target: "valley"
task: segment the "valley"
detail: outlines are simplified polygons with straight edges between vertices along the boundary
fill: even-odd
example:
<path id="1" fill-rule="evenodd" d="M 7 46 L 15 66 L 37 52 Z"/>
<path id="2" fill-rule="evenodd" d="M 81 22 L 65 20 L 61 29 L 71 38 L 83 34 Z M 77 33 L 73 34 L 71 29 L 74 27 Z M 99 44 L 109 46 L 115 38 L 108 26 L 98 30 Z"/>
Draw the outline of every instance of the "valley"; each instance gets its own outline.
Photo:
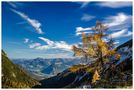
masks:
<path id="1" fill-rule="evenodd" d="M 93 78 L 92 78 L 94 74 L 93 72 L 95 71 L 97 60 L 91 63 L 87 62 L 89 63 L 85 64 L 81 63 L 81 59 L 71 58 L 65 59 L 61 58 L 55 59 L 48 59 L 38 58 L 29 60 L 23 59 L 16 60 L 12 60 L 16 66 L 14 67 L 18 68 L 27 75 L 28 75 L 29 78 L 32 77 L 34 81 L 34 78 L 36 83 L 35 85 L 31 83 L 32 84 L 32 88 L 101 88 L 99 87 L 107 88 L 111 88 L 124 87 L 131 88 L 132 82 L 132 40 L 129 40 L 129 41 L 125 43 L 118 47 L 117 52 L 121 54 L 123 57 L 118 61 L 112 61 L 109 63 L 105 63 L 100 73 L 100 79 L 94 84 L 91 83 Z M 9 74 L 9 70 L 5 67 L 6 62 L 3 62 L 3 65 L 4 65 L 2 70 L 3 73 L 2 80 L 6 80 L 4 79 L 9 78 L 8 80 L 13 79 L 12 77 L 16 78 L 16 74 L 13 74 L 11 78 L 11 76 L 8 76 L 7 71 Z M 12 87 L 7 84 L 7 82 L 3 81 L 3 87 Z M 5 60 L 6 55 L 3 50 L 2 53 L 3 61 Z M 25 78 L 25 76 L 21 76 L 21 74 L 19 77 Z M 11 71 L 15 71 L 14 73 L 16 73 L 16 69 L 15 69 Z M 13 82 L 11 82 L 11 85 L 14 85 Z M 28 81 L 28 83 L 30 79 L 29 79 L 25 81 Z M 6 72 L 3 72 L 5 70 L 6 68 Z M 18 86 L 13 86 L 13 87 L 17 87 Z M 112 66 L 110 65 L 114 65 L 114 67 Z M 19 81 L 20 83 L 22 82 L 20 81 Z M 99 67 L 101 66 L 96 66 Z"/>
<path id="2" fill-rule="evenodd" d="M 35 76 L 35 74 L 38 78 L 39 79 L 47 78 L 55 75 L 58 74 L 58 73 L 63 71 L 73 65 L 77 65 L 77 64 L 81 63 L 81 59 L 79 58 L 61 58 L 49 59 L 38 58 L 34 59 L 12 59 L 13 63 L 21 66 L 28 71 L 28 72 L 34 74 L 30 76 L 34 76 L 33 75 Z"/>

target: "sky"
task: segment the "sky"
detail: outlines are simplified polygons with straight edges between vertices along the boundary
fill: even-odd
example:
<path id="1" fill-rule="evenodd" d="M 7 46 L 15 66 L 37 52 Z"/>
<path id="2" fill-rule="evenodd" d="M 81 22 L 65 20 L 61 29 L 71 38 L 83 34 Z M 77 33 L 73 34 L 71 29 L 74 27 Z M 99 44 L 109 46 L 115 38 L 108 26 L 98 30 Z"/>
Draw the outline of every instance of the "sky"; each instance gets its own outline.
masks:
<path id="1" fill-rule="evenodd" d="M 72 45 L 76 45 L 82 42 L 81 37 L 81 33 L 83 32 L 88 33 L 86 34 L 91 33 L 92 29 L 92 27 L 96 24 L 96 20 L 100 21 L 109 28 L 107 32 L 105 33 L 109 34 L 109 37 L 112 37 L 115 41 L 116 46 L 118 46 L 131 39 L 132 39 L 132 2 L 2 2 L 2 49 L 6 52 L 10 59 L 11 58 L 35 58 L 39 57 L 46 58 L 66 58 L 73 57 Z"/>

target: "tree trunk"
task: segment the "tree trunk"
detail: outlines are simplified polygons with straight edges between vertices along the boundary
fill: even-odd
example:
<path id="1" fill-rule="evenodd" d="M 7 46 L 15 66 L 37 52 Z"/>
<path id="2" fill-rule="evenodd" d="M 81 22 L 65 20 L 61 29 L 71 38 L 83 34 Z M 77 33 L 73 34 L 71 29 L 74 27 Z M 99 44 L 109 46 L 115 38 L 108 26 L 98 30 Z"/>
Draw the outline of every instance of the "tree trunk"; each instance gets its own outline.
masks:
<path id="1" fill-rule="evenodd" d="M 100 58 L 101 66 L 103 66 L 103 58 L 101 50 L 100 52 Z"/>
<path id="2" fill-rule="evenodd" d="M 103 62 L 103 58 L 101 57 L 100 59 L 101 65 L 102 67 L 104 63 Z"/>

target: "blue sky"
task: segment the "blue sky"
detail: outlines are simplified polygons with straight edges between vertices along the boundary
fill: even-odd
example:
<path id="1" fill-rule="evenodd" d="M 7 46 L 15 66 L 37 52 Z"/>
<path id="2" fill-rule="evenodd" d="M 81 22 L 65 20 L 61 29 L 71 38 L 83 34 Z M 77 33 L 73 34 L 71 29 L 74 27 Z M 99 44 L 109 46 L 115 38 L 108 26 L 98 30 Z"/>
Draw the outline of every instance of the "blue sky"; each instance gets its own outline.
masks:
<path id="1" fill-rule="evenodd" d="M 82 32 L 89 33 L 91 32 L 91 28 L 95 25 L 96 20 L 99 20 L 109 27 L 109 29 L 107 32 L 115 41 L 117 46 L 123 43 L 132 38 L 132 2 L 2 2 L 2 49 L 7 53 L 10 58 L 35 58 L 39 57 L 48 58 L 61 58 L 72 57 L 73 53 L 71 49 L 72 45 L 77 45 L 75 44 L 81 43 L 81 34 Z"/>

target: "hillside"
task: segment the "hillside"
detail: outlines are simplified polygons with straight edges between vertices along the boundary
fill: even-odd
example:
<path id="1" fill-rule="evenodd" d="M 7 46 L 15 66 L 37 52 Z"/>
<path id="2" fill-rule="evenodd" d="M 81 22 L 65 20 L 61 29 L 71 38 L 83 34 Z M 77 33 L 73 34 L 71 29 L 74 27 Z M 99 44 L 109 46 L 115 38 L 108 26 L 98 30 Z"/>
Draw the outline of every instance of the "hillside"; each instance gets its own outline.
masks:
<path id="1" fill-rule="evenodd" d="M 28 76 L 25 72 L 26 71 L 20 70 L 22 69 L 17 66 L 18 65 L 13 64 L 7 56 L 5 52 L 2 50 L 2 88 L 30 88 L 34 86 L 35 85 L 39 84 L 37 81 Z"/>
<path id="2" fill-rule="evenodd" d="M 98 74 L 99 78 L 95 83 L 92 83 L 93 78 L 95 70 L 96 70 L 96 63 L 97 61 L 91 64 L 85 65 L 80 65 L 82 64 L 76 65 L 75 65 L 69 68 L 53 77 L 45 79 L 40 81 L 41 85 L 34 86 L 33 88 L 132 88 L 132 40 L 129 41 L 123 44 L 117 48 L 117 52 L 120 53 L 121 57 L 120 60 L 116 61 L 112 61 L 108 63 L 105 63 L 102 69 L 101 68 L 99 72 L 98 70 L 99 76 Z M 98 66 L 97 66 L 98 68 L 100 67 Z"/>

